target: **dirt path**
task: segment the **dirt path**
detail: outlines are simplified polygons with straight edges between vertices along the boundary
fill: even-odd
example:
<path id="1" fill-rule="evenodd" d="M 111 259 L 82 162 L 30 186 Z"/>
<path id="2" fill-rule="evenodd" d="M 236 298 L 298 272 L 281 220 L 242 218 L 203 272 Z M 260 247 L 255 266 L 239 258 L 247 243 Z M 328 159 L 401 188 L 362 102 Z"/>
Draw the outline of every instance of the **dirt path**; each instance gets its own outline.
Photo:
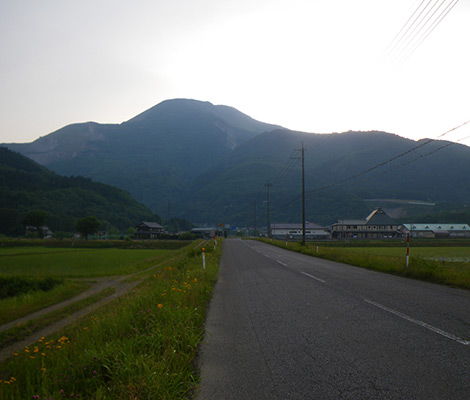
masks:
<path id="1" fill-rule="evenodd" d="M 173 260 L 169 259 L 138 272 L 129 275 L 112 278 L 103 278 L 97 279 L 95 284 L 91 288 L 72 298 L 45 308 L 23 317 L 0 326 L 0 332 L 11 328 L 17 325 L 42 316 L 99 293 L 106 288 L 113 287 L 116 289 L 113 294 L 62 319 L 31 335 L 23 340 L 0 349 L 0 363 L 11 357 L 13 353 L 21 351 L 26 347 L 37 341 L 42 337 L 48 336 L 70 324 L 80 318 L 92 312 L 107 303 L 127 293 L 145 279 L 143 278 L 130 282 L 125 281 L 129 278 L 141 273 L 149 271 Z"/>

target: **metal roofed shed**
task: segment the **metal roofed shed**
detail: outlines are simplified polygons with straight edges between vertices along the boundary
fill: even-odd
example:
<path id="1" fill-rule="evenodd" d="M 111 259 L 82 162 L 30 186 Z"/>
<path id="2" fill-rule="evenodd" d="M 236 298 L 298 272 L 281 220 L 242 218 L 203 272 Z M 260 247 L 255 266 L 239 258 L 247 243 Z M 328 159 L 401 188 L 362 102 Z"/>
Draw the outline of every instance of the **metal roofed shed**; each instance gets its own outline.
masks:
<path id="1" fill-rule="evenodd" d="M 411 237 L 422 238 L 451 237 L 449 238 L 470 238 L 470 227 L 468 224 L 462 223 L 440 224 L 436 223 L 422 223 L 416 224 L 412 223 L 403 224 L 403 234 L 410 234 Z"/>

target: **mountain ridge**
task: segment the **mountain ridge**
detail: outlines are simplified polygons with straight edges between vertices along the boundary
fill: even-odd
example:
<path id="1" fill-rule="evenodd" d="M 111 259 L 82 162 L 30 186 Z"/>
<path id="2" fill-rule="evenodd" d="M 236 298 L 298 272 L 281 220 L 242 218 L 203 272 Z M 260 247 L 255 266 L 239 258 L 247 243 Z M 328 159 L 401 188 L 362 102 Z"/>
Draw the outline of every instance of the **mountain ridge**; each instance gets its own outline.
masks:
<path id="1" fill-rule="evenodd" d="M 303 142 L 306 148 L 305 171 L 307 186 L 307 219 L 329 225 L 338 218 L 357 217 L 370 211 L 371 205 L 361 199 L 380 198 L 416 198 L 424 201 L 465 203 L 470 196 L 470 179 L 465 172 L 470 170 L 470 147 L 444 141 L 414 140 L 404 138 L 392 133 L 377 131 L 350 131 L 341 133 L 319 134 L 294 131 L 278 126 L 257 121 L 230 106 L 215 106 L 211 103 L 188 99 L 171 99 L 158 104 L 123 123 L 102 125 L 91 122 L 70 125 L 40 139 L 41 143 L 34 142 L 16 148 L 28 156 L 42 158 L 44 165 L 62 175 L 81 175 L 125 189 L 155 212 L 168 218 L 174 214 L 199 223 L 217 223 L 223 220 L 245 225 L 250 218 L 253 201 L 257 198 L 262 208 L 261 194 L 268 179 L 277 184 L 272 188 L 273 216 L 280 222 L 295 222 L 299 220 L 298 204 L 293 200 L 300 191 L 300 163 L 291 162 L 291 157 L 300 157 L 295 152 Z M 47 139 L 55 146 L 47 156 L 37 150 Z M 291 201 L 292 206 L 283 206 Z"/>

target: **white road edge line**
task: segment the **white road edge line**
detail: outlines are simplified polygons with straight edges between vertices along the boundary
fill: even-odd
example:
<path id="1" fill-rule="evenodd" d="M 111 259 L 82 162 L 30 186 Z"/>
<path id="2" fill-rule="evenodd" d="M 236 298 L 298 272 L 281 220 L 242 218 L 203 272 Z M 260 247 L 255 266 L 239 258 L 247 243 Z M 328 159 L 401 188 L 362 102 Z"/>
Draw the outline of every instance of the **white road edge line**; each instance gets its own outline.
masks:
<path id="1" fill-rule="evenodd" d="M 426 323 L 415 319 L 411 317 L 397 311 L 389 308 L 378 303 L 365 299 L 364 301 L 381 309 L 416 324 L 436 333 L 445 337 L 452 340 L 464 345 L 470 345 L 470 340 L 465 340 L 461 338 L 430 325 Z"/>
<path id="2" fill-rule="evenodd" d="M 306 273 L 302 271 L 300 271 L 300 273 L 311 278 L 323 283 L 326 283 L 326 281 L 310 274 Z"/>
<path id="3" fill-rule="evenodd" d="M 278 263 L 284 266 L 286 266 L 288 265 L 278 260 L 277 261 Z"/>

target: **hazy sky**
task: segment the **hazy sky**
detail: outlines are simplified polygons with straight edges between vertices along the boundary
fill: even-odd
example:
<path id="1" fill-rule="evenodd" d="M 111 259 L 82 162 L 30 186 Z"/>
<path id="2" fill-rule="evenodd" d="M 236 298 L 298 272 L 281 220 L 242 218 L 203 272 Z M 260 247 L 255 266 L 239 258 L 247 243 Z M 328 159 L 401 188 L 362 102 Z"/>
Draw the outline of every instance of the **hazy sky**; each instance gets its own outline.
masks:
<path id="1" fill-rule="evenodd" d="M 387 47 L 422 0 L 93 0 L 0 0 L 0 142 L 28 142 L 71 123 L 90 121 L 105 123 L 120 123 L 164 100 L 174 98 L 191 98 L 234 107 L 258 120 L 282 125 L 291 129 L 317 133 L 340 132 L 350 130 L 382 130 L 415 139 L 426 137 L 433 138 L 470 119 L 470 0 L 461 0 L 407 60 L 402 60 L 413 47 L 411 28 L 401 45 Z M 424 34 L 432 22 L 453 0 L 432 0 L 422 17 L 436 4 L 420 36 Z M 444 138 L 457 140 L 470 135 L 469 124 Z M 469 138 L 461 143 L 470 145 Z"/>

